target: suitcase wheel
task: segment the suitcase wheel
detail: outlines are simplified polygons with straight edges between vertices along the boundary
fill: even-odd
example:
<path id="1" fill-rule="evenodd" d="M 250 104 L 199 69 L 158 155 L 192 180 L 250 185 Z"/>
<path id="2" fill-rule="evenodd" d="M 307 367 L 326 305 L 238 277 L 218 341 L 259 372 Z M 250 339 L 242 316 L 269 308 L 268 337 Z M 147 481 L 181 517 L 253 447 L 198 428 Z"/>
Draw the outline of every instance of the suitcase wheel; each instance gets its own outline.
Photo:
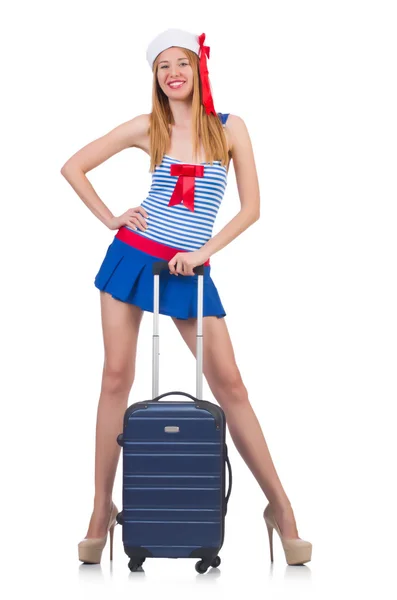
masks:
<path id="1" fill-rule="evenodd" d="M 135 558 L 131 558 L 128 564 L 129 569 L 133 572 L 135 572 L 139 569 L 146 559 L 145 557 L 140 559 Z"/>
<path id="2" fill-rule="evenodd" d="M 219 556 L 217 556 L 211 564 L 211 567 L 215 568 L 219 566 L 221 562 L 221 560 Z"/>
<path id="3" fill-rule="evenodd" d="M 198 573 L 202 574 L 206 573 L 206 572 L 210 566 L 214 568 L 218 567 L 220 565 L 221 561 L 220 557 L 218 555 L 213 561 L 209 563 L 209 562 L 202 559 L 195 564 L 195 568 Z"/>

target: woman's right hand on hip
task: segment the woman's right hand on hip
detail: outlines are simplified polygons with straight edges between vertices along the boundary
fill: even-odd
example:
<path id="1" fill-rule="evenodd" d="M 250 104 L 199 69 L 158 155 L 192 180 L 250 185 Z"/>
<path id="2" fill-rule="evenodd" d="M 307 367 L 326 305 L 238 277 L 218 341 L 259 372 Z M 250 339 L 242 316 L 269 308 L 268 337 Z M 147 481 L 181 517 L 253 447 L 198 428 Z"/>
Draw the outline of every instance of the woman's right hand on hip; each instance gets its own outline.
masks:
<path id="1" fill-rule="evenodd" d="M 139 207 L 129 209 L 119 217 L 113 217 L 108 223 L 109 229 L 114 230 L 119 229 L 123 226 L 127 226 L 132 228 L 136 230 L 138 228 L 145 232 L 148 226 L 146 220 L 149 216 L 148 214 L 142 206 L 137 206 Z"/>

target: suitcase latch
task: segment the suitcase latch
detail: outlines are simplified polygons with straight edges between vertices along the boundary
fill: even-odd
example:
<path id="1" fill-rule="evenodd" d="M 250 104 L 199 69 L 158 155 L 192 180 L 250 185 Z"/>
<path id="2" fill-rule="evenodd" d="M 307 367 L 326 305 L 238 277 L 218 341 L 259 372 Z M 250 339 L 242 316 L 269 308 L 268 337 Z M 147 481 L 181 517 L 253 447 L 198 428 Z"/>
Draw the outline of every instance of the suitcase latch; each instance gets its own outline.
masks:
<path id="1" fill-rule="evenodd" d="M 174 433 L 179 432 L 179 426 L 165 426 L 164 429 L 165 432 L 168 433 Z"/>

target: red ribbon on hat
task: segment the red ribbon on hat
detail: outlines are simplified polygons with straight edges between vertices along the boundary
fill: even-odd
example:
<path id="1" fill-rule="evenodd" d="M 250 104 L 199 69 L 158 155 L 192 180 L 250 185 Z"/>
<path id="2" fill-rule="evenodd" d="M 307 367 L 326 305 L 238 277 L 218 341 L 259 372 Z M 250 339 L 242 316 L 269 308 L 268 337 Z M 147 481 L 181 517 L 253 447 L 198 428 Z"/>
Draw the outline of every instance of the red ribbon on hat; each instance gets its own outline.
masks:
<path id="1" fill-rule="evenodd" d="M 183 202 L 183 203 L 189 210 L 194 211 L 194 201 L 195 181 L 195 177 L 204 177 L 204 165 L 177 164 L 173 163 L 170 167 L 170 174 L 173 176 L 179 176 L 170 200 L 168 206 L 172 206 Z"/>
<path id="2" fill-rule="evenodd" d="M 214 106 L 208 75 L 209 74 L 207 66 L 207 56 L 210 57 L 210 47 L 204 45 L 206 34 L 202 33 L 198 38 L 200 48 L 199 49 L 199 69 L 202 86 L 202 101 L 205 108 L 207 114 L 213 113 L 216 117 L 217 115 Z"/>

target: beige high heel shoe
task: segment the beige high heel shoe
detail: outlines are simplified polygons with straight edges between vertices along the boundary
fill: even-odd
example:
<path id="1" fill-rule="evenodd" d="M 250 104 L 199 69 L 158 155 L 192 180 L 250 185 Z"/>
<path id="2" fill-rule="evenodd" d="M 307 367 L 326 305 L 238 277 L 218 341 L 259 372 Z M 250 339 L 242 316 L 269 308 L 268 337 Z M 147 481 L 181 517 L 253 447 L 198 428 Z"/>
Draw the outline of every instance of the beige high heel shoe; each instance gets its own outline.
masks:
<path id="1" fill-rule="evenodd" d="M 299 538 L 287 539 L 283 538 L 274 516 L 271 506 L 268 504 L 264 511 L 264 517 L 268 531 L 269 539 L 271 563 L 273 560 L 273 529 L 276 530 L 281 540 L 285 555 L 286 560 L 288 565 L 299 565 L 310 561 L 312 553 L 312 544 L 309 542 Z"/>
<path id="2" fill-rule="evenodd" d="M 112 507 L 107 528 L 107 532 L 105 536 L 101 538 L 84 538 L 78 545 L 78 550 L 79 560 L 85 563 L 92 564 L 100 564 L 102 552 L 106 544 L 108 532 L 110 535 L 110 560 L 113 560 L 113 540 L 114 528 L 117 523 L 116 518 L 119 511 L 113 502 Z"/>

